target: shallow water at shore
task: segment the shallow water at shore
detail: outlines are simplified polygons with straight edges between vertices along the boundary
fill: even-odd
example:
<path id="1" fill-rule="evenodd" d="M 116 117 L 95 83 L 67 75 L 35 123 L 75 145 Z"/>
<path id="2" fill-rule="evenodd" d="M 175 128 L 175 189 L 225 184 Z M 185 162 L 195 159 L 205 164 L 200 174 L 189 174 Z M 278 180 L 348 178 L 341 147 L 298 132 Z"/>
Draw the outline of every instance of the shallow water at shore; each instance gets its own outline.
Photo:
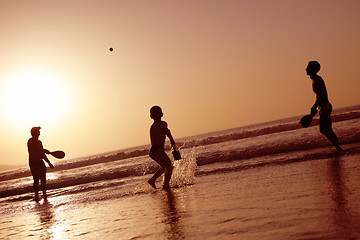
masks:
<path id="1" fill-rule="evenodd" d="M 360 168 L 358 163 L 360 156 L 360 105 L 334 111 L 334 129 L 345 151 L 337 153 L 326 138 L 320 134 L 315 122 L 310 128 L 300 128 L 297 117 L 189 137 L 180 141 L 183 160 L 173 162 L 175 167 L 171 183 L 172 191 L 154 190 L 147 184 L 147 180 L 159 166 L 148 157 L 148 146 L 139 146 L 114 152 L 55 162 L 55 168 L 47 173 L 49 202 L 34 203 L 33 198 L 32 178 L 27 167 L 0 173 L 0 239 L 206 239 L 360 239 L 360 217 Z M 157 186 L 161 188 L 161 179 L 158 179 Z"/>
<path id="2" fill-rule="evenodd" d="M 360 176 L 359 154 L 343 155 L 335 155 L 312 160 L 272 165 L 257 166 L 247 169 L 233 169 L 226 164 L 226 173 L 204 174 L 196 177 L 195 184 L 173 189 L 169 192 L 151 189 L 146 183 L 147 176 L 126 179 L 124 183 L 110 188 L 73 192 L 69 195 L 64 192 L 51 196 L 48 202 L 37 204 L 28 200 L 9 202 L 2 212 L 0 235 L 2 239 L 178 239 L 355 239 L 360 238 L 360 192 L 359 188 Z M 330 147 L 323 151 L 331 151 Z"/>

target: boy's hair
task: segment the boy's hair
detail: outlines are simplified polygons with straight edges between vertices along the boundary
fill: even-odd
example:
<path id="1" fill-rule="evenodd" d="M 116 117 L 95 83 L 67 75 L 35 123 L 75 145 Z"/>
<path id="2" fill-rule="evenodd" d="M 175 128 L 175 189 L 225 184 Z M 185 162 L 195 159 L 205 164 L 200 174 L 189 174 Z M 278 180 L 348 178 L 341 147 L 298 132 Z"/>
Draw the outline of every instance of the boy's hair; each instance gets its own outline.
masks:
<path id="1" fill-rule="evenodd" d="M 30 131 L 31 135 L 34 136 L 40 134 L 40 131 L 41 127 L 33 127 Z"/>
<path id="2" fill-rule="evenodd" d="M 310 68 L 316 73 L 318 73 L 320 70 L 320 66 L 319 62 L 315 61 L 309 61 L 308 66 Z"/>
<path id="3" fill-rule="evenodd" d="M 150 117 L 153 119 L 157 119 L 162 117 L 163 115 L 162 109 L 158 106 L 153 106 L 150 110 Z"/>

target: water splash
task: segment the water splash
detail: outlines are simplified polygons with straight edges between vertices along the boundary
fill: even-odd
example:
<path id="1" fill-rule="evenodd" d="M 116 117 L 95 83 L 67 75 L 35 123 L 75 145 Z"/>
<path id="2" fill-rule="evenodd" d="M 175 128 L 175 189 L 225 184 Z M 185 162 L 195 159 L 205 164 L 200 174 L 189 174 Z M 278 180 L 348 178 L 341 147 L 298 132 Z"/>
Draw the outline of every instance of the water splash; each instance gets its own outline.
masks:
<path id="1" fill-rule="evenodd" d="M 190 151 L 186 151 L 182 152 L 182 159 L 178 160 L 176 160 L 172 159 L 174 168 L 170 182 L 170 186 L 173 187 L 181 187 L 194 184 L 195 180 L 195 171 L 197 166 L 196 159 L 196 154 L 195 147 L 193 147 Z"/>

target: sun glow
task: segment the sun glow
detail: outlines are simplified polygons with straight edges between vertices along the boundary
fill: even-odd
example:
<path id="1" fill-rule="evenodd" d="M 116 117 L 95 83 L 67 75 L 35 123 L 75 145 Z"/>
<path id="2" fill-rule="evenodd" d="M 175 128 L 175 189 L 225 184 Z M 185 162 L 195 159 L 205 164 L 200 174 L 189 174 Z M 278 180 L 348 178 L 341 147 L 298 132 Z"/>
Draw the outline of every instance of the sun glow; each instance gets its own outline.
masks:
<path id="1" fill-rule="evenodd" d="M 69 95 L 66 93 L 64 85 L 59 76 L 47 71 L 35 69 L 28 69 L 15 73 L 6 80 L 2 89 L 2 108 L 3 114 L 11 123 L 16 125 L 19 127 L 24 127 L 28 128 L 33 126 L 42 125 L 53 125 L 63 118 L 68 111 L 69 105 Z"/>

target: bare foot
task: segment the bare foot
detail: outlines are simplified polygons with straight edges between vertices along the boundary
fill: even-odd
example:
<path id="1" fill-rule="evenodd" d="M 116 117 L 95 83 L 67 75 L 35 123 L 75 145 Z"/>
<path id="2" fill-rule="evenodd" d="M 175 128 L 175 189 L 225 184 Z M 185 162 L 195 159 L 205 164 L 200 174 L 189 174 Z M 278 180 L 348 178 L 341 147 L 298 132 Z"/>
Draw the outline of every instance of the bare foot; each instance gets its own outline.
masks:
<path id="1" fill-rule="evenodd" d="M 149 179 L 148 182 L 155 190 L 156 188 L 155 181 L 151 179 Z"/>

